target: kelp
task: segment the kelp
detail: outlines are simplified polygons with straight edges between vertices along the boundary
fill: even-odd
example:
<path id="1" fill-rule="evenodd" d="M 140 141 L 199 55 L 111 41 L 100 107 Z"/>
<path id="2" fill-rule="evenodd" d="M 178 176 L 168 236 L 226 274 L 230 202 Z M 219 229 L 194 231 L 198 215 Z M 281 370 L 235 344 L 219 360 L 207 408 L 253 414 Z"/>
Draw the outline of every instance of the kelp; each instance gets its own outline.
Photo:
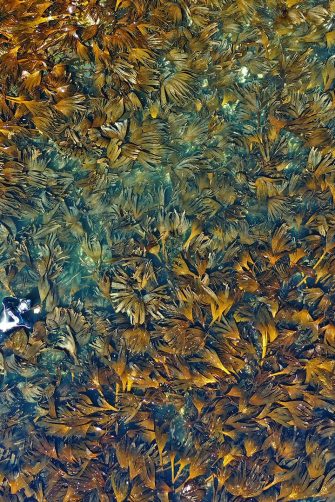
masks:
<path id="1" fill-rule="evenodd" d="M 196 0 L 156 1 L 100 0 L 80 1 L 0 0 L 0 285 L 3 296 L 30 297 L 37 312 L 32 332 L 21 329 L 0 340 L 0 500 L 162 502 L 333 500 L 335 495 L 334 468 L 334 418 L 335 320 L 333 310 L 335 283 L 334 154 L 335 2 L 287 0 Z"/>

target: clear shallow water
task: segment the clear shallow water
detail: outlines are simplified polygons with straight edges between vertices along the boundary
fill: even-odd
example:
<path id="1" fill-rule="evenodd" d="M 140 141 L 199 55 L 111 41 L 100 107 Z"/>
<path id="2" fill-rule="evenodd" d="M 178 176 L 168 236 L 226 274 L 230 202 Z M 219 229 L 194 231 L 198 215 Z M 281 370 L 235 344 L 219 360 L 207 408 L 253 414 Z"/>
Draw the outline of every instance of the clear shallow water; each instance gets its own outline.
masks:
<path id="1" fill-rule="evenodd" d="M 0 67 L 1 71 L 0 276 L 2 294 L 29 298 L 42 308 L 32 332 L 16 331 L 1 343 L 0 434 L 1 498 L 6 501 L 249 501 L 330 500 L 334 499 L 334 286 L 333 273 L 334 121 L 333 2 L 288 2 L 101 2 L 8 3 L 1 5 Z"/>

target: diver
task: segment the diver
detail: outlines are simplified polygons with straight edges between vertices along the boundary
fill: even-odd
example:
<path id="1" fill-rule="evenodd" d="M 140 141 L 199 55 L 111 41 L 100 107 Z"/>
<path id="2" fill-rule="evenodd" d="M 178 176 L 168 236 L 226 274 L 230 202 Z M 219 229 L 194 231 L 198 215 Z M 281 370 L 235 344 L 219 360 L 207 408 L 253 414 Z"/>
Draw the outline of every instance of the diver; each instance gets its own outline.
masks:
<path id="1" fill-rule="evenodd" d="M 10 332 L 16 328 L 22 328 L 32 329 L 33 324 L 30 318 L 31 300 L 27 299 L 21 299 L 13 297 L 6 297 L 2 300 L 3 310 L 0 316 L 0 335 L 6 333 Z"/>

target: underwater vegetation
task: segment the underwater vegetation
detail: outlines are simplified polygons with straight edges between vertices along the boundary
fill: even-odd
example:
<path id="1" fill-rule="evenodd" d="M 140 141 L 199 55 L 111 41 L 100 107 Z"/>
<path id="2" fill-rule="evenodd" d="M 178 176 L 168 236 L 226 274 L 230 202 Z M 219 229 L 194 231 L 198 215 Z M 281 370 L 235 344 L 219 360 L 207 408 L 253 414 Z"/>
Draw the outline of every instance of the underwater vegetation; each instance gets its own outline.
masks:
<path id="1" fill-rule="evenodd" d="M 2 295 L 33 299 L 43 307 L 31 333 L 21 328 L 0 343 L 0 499 L 6 502 L 218 502 L 331 501 L 335 499 L 335 93 L 335 1 L 297 0 L 0 0 L 0 286 Z"/>

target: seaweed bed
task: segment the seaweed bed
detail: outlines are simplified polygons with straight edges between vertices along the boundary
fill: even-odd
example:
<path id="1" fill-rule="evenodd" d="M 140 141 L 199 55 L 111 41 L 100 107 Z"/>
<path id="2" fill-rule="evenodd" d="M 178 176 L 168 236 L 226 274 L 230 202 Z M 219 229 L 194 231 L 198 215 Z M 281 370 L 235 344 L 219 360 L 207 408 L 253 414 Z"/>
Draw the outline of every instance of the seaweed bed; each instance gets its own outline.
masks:
<path id="1" fill-rule="evenodd" d="M 0 359 L 0 501 L 95 502 L 194 502 L 335 500 L 335 212 L 335 93 L 335 1 L 291 0 L 0 0 L 0 293 L 31 298 L 43 307 L 31 333 L 22 329 L 1 340 Z"/>

